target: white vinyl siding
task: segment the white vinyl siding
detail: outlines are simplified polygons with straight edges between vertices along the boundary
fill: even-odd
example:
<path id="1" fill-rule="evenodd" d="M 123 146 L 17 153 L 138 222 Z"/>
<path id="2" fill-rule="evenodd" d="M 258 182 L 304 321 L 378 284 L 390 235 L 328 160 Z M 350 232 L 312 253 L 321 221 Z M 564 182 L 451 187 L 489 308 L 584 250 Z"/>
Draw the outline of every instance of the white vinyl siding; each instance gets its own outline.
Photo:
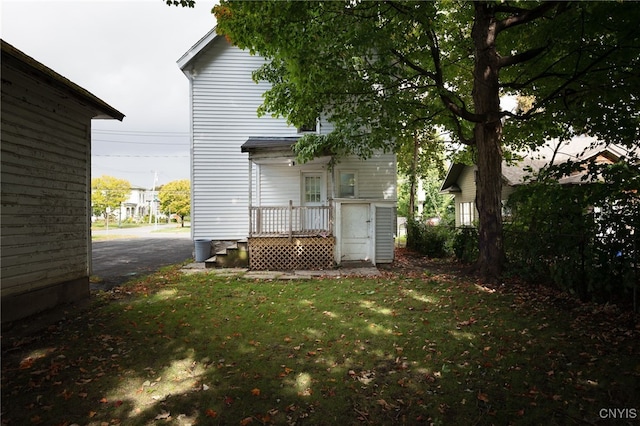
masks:
<path id="1" fill-rule="evenodd" d="M 254 196 L 253 203 L 256 206 L 287 206 L 290 200 L 296 205 L 300 205 L 301 200 L 300 187 L 300 168 L 296 166 L 292 167 L 285 165 L 258 165 L 260 171 L 259 176 L 259 187 L 257 192 Z"/>
<path id="2" fill-rule="evenodd" d="M 232 240 L 247 238 L 249 229 L 249 198 L 253 206 L 287 206 L 290 200 L 297 206 L 318 201 L 316 196 L 311 200 L 305 200 L 304 177 L 316 172 L 320 177 L 321 193 L 319 204 L 326 204 L 329 199 L 338 197 L 339 169 L 355 173 L 357 181 L 356 197 L 371 208 L 372 202 L 386 200 L 386 205 L 394 205 L 396 198 L 396 160 L 394 154 L 378 154 L 366 161 L 353 157 L 341 159 L 337 167 L 330 174 L 326 164 L 319 161 L 295 165 L 293 155 L 254 157 L 254 163 L 249 166 L 248 153 L 241 153 L 241 147 L 249 137 L 265 137 L 298 136 L 297 128 L 287 125 L 285 120 L 266 116 L 258 119 L 256 111 L 263 101 L 262 95 L 270 87 L 266 84 L 254 84 L 251 73 L 263 64 L 263 59 L 229 45 L 223 37 L 214 37 L 205 47 L 199 50 L 195 59 L 184 59 L 181 66 L 191 80 L 192 148 L 192 238 L 197 239 Z M 392 235 L 395 228 L 394 220 L 385 220 L 381 227 L 388 226 L 388 230 L 380 229 L 380 233 L 386 235 L 384 245 L 380 247 L 382 257 L 389 258 L 388 235 Z M 327 134 L 333 128 L 323 117 L 320 121 L 320 133 Z M 254 172 L 250 185 L 248 175 L 250 169 Z"/>
<path id="3" fill-rule="evenodd" d="M 396 219 L 395 208 L 391 207 L 375 206 L 375 263 L 391 263 L 394 258 L 394 226 Z"/>
<path id="4" fill-rule="evenodd" d="M 264 63 L 263 59 L 231 46 L 220 36 L 215 39 L 189 69 L 193 74 L 191 86 L 192 118 L 192 225 L 193 239 L 206 238 L 220 240 L 247 238 L 248 232 L 248 154 L 241 152 L 241 145 L 251 136 L 289 136 L 297 134 L 296 128 L 286 125 L 285 120 L 275 119 L 271 116 L 257 117 L 257 108 L 262 104 L 262 94 L 270 86 L 253 82 L 251 73 Z"/>
<path id="5" fill-rule="evenodd" d="M 87 296 L 90 252 L 89 233 L 90 131 L 91 113 L 64 95 L 58 94 L 40 81 L 25 77 L 11 68 L 3 66 L 2 75 L 1 155 L 2 245 L 1 255 L 2 275 L 2 297 L 35 291 L 63 282 L 83 278 L 87 279 Z"/>
<path id="6" fill-rule="evenodd" d="M 357 171 L 357 198 L 362 199 L 373 199 L 396 200 L 396 187 L 397 183 L 395 155 L 391 154 L 378 153 L 366 161 L 353 156 L 341 160 L 336 167 L 335 180 L 335 197 L 339 198 L 340 171 L 352 172 Z"/>

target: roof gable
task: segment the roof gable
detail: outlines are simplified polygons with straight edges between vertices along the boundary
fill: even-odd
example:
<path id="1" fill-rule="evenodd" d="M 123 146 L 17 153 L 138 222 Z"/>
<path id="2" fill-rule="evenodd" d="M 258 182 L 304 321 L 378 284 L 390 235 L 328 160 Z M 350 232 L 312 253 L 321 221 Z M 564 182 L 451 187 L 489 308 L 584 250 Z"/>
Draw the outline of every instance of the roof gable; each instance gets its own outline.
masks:
<path id="1" fill-rule="evenodd" d="M 223 37 L 218 35 L 216 31 L 216 27 L 214 27 L 204 36 L 189 49 L 183 56 L 178 59 L 177 63 L 181 70 L 186 73 L 188 69 L 193 63 L 198 56 L 203 52 L 203 50 L 215 40 L 223 38 Z"/>
<path id="2" fill-rule="evenodd" d="M 31 75 L 45 82 L 49 85 L 69 95 L 84 105 L 89 109 L 95 111 L 93 118 L 102 119 L 116 119 L 120 121 L 124 118 L 123 114 L 85 89 L 74 83 L 11 45 L 3 40 L 1 40 L 2 64 L 13 65 L 23 72 Z"/>

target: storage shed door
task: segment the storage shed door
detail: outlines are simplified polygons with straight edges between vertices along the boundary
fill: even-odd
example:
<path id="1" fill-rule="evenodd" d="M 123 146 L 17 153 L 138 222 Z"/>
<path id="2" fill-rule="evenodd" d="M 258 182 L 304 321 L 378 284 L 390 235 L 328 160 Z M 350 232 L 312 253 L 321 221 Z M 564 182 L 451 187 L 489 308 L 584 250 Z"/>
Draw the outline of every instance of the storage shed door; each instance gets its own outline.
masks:
<path id="1" fill-rule="evenodd" d="M 369 254 L 370 236 L 369 232 L 370 222 L 369 211 L 370 213 L 370 204 L 356 204 L 346 203 L 341 206 L 342 223 L 341 240 L 342 261 L 369 260 L 370 258 Z"/>

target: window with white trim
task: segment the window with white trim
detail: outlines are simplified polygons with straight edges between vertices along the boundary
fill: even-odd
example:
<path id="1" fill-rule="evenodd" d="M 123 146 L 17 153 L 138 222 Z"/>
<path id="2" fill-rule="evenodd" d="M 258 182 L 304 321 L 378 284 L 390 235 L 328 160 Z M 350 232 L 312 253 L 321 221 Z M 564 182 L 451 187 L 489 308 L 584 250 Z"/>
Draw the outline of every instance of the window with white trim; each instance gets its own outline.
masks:
<path id="1" fill-rule="evenodd" d="M 475 207 L 474 202 L 463 202 L 459 204 L 459 208 L 460 225 L 465 226 L 469 226 L 473 224 L 474 220 Z"/>
<path id="2" fill-rule="evenodd" d="M 304 198 L 305 203 L 319 203 L 322 201 L 322 197 L 321 176 L 305 176 L 304 181 Z"/>
<path id="3" fill-rule="evenodd" d="M 356 188 L 357 180 L 357 176 L 355 172 L 345 171 L 341 171 L 339 174 L 339 179 L 338 198 L 356 198 L 357 194 L 357 186 Z"/>

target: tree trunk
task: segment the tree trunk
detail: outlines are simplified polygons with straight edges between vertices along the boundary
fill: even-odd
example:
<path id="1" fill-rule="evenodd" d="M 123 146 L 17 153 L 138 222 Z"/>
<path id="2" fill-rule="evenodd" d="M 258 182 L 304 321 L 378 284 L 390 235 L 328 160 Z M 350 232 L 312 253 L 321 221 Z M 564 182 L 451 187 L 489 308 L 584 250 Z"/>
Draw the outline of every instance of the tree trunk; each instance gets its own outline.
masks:
<path id="1" fill-rule="evenodd" d="M 476 185 L 476 205 L 479 215 L 479 257 L 477 263 L 478 272 L 485 278 L 492 281 L 497 279 L 501 273 L 504 260 L 501 205 L 502 175 L 501 171 L 502 157 L 501 143 L 502 127 L 499 93 L 499 57 L 495 49 L 496 20 L 491 6 L 483 2 L 475 3 L 475 18 L 472 33 L 475 50 L 473 100 L 476 114 L 483 118 L 475 125 L 474 132 L 477 151 L 477 161 L 478 171 Z"/>
<path id="2" fill-rule="evenodd" d="M 412 162 L 410 178 L 410 186 L 409 209 L 410 219 L 412 220 L 416 219 L 416 207 L 415 203 L 417 191 L 417 182 L 418 180 L 417 173 L 419 154 L 419 140 L 417 134 L 414 134 L 414 140 L 413 138 L 414 145 Z"/>

